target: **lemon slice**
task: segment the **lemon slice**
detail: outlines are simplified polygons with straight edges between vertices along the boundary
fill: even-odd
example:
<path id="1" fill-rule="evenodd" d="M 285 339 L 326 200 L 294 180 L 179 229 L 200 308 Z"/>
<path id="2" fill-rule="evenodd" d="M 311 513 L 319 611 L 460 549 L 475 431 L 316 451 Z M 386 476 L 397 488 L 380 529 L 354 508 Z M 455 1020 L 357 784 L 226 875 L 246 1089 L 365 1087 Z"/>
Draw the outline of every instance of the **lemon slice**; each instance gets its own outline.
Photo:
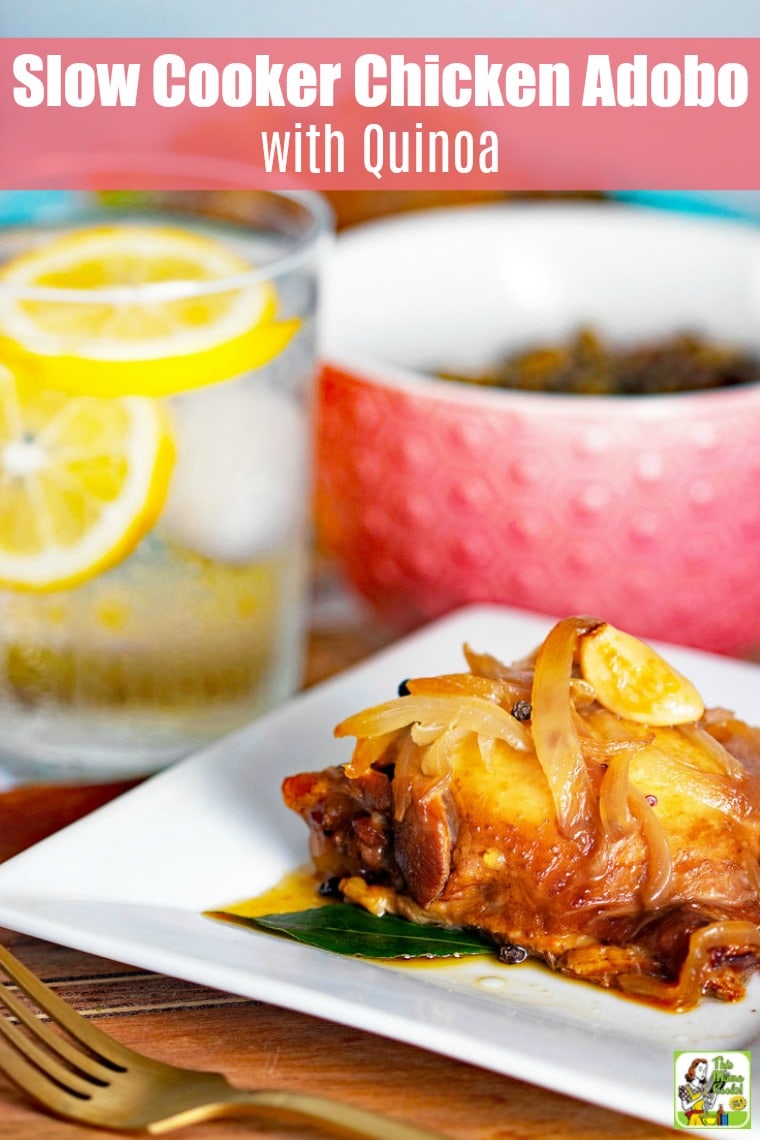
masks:
<path id="1" fill-rule="evenodd" d="M 0 365 L 0 584 L 34 592 L 74 586 L 122 560 L 154 524 L 166 498 L 174 451 L 163 412 L 155 402 L 135 396 L 105 400 L 89 396 L 71 397 L 54 390 L 42 391 L 18 381 L 6 367 Z"/>
<path id="2" fill-rule="evenodd" d="M 271 283 L 250 281 L 250 264 L 242 256 L 207 235 L 164 225 L 120 224 L 71 231 L 7 262 L 0 271 L 0 343 L 4 358 L 45 384 L 79 394 L 161 396 L 226 379 L 266 363 L 282 351 L 297 330 L 298 319 L 276 321 L 277 297 Z"/>
<path id="3" fill-rule="evenodd" d="M 603 623 L 581 638 L 580 663 L 583 677 L 593 685 L 598 700 L 605 708 L 626 719 L 655 726 L 671 726 L 694 722 L 702 716 L 704 709 L 702 698 L 692 683 L 669 664 L 649 645 L 607 623 Z"/>

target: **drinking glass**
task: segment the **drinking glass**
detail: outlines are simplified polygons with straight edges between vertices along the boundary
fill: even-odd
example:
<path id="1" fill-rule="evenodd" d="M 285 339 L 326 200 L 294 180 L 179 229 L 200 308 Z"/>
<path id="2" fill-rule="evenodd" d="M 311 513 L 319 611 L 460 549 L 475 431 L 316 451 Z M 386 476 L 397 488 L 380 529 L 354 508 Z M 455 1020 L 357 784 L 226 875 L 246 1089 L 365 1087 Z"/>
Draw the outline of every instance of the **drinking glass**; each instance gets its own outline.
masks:
<path id="1" fill-rule="evenodd" d="M 151 772 L 245 722 L 293 693 L 301 678 L 309 538 L 310 418 L 319 263 L 331 226 L 330 209 L 318 195 L 211 189 L 200 191 L 75 191 L 28 224 L 0 227 L 0 767 L 34 777 L 107 779 Z"/>

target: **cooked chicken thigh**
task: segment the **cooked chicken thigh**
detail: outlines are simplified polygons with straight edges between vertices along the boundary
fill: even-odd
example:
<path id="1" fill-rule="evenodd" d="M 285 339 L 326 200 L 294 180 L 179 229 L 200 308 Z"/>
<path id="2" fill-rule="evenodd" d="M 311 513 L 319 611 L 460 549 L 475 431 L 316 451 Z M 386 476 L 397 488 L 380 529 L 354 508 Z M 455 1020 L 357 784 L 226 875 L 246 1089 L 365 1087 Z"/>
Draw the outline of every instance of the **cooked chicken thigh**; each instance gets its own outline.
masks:
<path id="1" fill-rule="evenodd" d="M 692 1007 L 703 992 L 729 1000 L 739 997 L 760 956 L 760 734 L 723 710 L 705 710 L 698 692 L 649 647 L 599 620 L 571 618 L 557 624 L 533 656 L 511 667 L 466 649 L 470 673 L 406 681 L 404 696 L 349 718 L 335 732 L 358 737 L 353 757 L 347 766 L 289 777 L 283 790 L 286 803 L 308 822 L 313 861 L 344 899 L 378 913 L 397 913 L 415 921 L 474 928 L 490 936 L 507 962 L 527 951 L 560 972 L 624 991 L 678 1010 Z"/>

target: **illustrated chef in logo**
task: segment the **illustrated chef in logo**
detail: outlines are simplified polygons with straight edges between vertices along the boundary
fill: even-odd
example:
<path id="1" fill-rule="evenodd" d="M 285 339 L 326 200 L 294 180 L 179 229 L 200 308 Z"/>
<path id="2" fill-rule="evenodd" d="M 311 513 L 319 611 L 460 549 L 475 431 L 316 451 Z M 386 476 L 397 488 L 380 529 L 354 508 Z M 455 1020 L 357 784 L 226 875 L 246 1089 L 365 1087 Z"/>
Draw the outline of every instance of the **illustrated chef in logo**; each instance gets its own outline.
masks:
<path id="1" fill-rule="evenodd" d="M 712 1089 L 712 1082 L 708 1077 L 708 1061 L 704 1058 L 694 1058 L 691 1063 L 685 1075 L 685 1083 L 679 1087 L 678 1092 L 680 1101 L 688 1121 L 688 1126 L 702 1126 L 706 1123 L 703 1119 L 703 1113 L 713 1110 L 717 1094 Z"/>

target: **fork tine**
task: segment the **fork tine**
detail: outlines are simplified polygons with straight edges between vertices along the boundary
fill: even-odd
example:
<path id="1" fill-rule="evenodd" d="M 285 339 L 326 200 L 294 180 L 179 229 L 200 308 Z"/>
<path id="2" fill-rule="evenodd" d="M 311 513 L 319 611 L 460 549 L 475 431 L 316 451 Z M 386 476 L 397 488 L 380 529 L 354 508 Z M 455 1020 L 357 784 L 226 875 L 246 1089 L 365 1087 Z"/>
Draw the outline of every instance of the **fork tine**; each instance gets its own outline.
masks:
<path id="1" fill-rule="evenodd" d="M 72 1037 L 92 1051 L 95 1056 L 117 1071 L 123 1071 L 134 1055 L 129 1049 L 118 1044 L 95 1027 L 60 998 L 15 958 L 7 948 L 0 944 L 0 965 L 8 977 L 13 982 L 54 1021 Z"/>
<path id="2" fill-rule="evenodd" d="M 74 1074 L 70 1069 L 62 1065 L 6 1018 L 0 1016 L 0 1030 L 7 1053 L 12 1051 L 17 1063 L 7 1070 L 10 1076 L 21 1072 L 25 1061 L 26 1079 L 22 1087 L 30 1091 L 33 1079 L 37 1090 L 40 1085 L 45 1086 L 51 1083 L 60 1087 L 60 1091 L 66 1091 L 80 1099 L 88 1099 L 94 1087 Z"/>
<path id="3" fill-rule="evenodd" d="M 83 1075 L 100 1084 L 107 1083 L 108 1076 L 113 1074 L 113 1070 L 104 1066 L 90 1055 L 72 1044 L 70 1040 L 53 1031 L 12 993 L 6 985 L 0 985 L 0 1001 L 19 1022 L 25 1026 L 28 1031 L 44 1044 L 53 1055 L 63 1059 Z"/>
<path id="4" fill-rule="evenodd" d="M 66 1117 L 76 1116 L 76 1106 L 83 1102 L 43 1077 L 28 1061 L 7 1044 L 4 1038 L 0 1036 L 0 1068 L 15 1085 L 50 1111 Z"/>

